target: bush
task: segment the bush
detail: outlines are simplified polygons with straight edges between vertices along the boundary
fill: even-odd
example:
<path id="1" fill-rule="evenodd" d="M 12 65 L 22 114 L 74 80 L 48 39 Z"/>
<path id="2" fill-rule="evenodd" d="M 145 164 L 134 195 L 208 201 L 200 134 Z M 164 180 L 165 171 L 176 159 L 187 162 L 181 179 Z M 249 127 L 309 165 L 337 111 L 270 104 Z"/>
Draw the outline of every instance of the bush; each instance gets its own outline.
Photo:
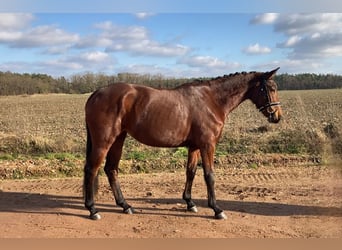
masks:
<path id="1" fill-rule="evenodd" d="M 330 140 L 330 141 L 332 148 L 332 152 L 333 154 L 342 155 L 342 138 L 337 127 L 337 126 L 332 123 L 327 123 L 329 124 L 326 124 L 323 130 L 326 135 Z"/>
<path id="2" fill-rule="evenodd" d="M 298 154 L 311 154 L 315 155 L 320 154 L 323 150 L 323 142 L 320 138 L 316 132 L 307 130 L 305 131 L 290 130 L 288 131 L 284 131 L 273 137 L 262 147 L 261 151 L 265 153 L 275 153 Z"/>

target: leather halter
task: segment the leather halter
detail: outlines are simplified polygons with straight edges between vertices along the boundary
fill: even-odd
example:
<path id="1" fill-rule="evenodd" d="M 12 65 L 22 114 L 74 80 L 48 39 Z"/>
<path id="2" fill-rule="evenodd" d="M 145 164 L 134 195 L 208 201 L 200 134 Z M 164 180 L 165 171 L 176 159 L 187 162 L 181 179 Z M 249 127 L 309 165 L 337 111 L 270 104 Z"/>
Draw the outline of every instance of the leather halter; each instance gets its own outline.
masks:
<path id="1" fill-rule="evenodd" d="M 267 80 L 263 79 L 261 82 L 261 87 L 260 91 L 264 93 L 266 98 L 267 98 L 267 104 L 259 108 L 260 113 L 261 112 L 270 107 L 277 106 L 281 106 L 281 103 L 279 102 L 272 102 L 268 91 L 267 84 Z M 267 109 L 267 112 L 270 114 L 272 114 L 276 111 L 271 111 L 270 113 Z"/>

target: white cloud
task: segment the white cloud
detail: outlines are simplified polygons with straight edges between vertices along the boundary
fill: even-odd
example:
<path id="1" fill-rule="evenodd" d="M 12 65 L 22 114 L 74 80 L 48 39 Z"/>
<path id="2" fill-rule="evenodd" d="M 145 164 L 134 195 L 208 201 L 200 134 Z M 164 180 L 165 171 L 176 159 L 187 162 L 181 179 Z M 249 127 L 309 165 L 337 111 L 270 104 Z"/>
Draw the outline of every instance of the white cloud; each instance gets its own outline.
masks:
<path id="1" fill-rule="evenodd" d="M 0 71 L 6 72 L 6 71 L 22 73 L 33 72 L 31 71 L 35 72 L 35 64 L 30 63 L 16 60 L 17 61 L 12 61 L 4 62 L 0 63 Z"/>
<path id="2" fill-rule="evenodd" d="M 154 15 L 153 13 L 144 12 L 140 12 L 135 14 L 136 18 L 141 19 L 145 19 L 150 17 Z"/>
<path id="3" fill-rule="evenodd" d="M 104 32 L 100 35 L 102 36 L 110 39 L 117 40 L 121 39 L 130 40 L 146 39 L 148 36 L 148 31 L 145 27 L 141 26 L 122 26 L 116 25 L 109 21 L 104 22 L 100 23 L 94 25 L 94 27 L 99 29 L 103 31 Z"/>
<path id="4" fill-rule="evenodd" d="M 275 22 L 278 19 L 279 15 L 278 13 L 263 13 L 265 14 L 258 15 L 254 18 L 251 21 L 252 24 L 271 24 Z"/>
<path id="5" fill-rule="evenodd" d="M 78 49 L 79 49 L 95 47 L 103 47 L 105 48 L 112 45 L 112 40 L 108 38 L 102 36 L 94 35 L 89 35 L 85 37 L 83 37 L 73 46 Z"/>
<path id="6" fill-rule="evenodd" d="M 76 54 L 57 57 L 47 60 L 38 60 L 30 63 L 22 61 L 6 62 L 0 64 L 0 71 L 8 71 L 24 73 L 27 72 L 33 72 L 49 74 L 53 76 L 69 76 L 77 72 L 113 72 L 114 67 L 116 64 L 116 60 L 109 55 L 103 52 L 99 51 L 92 51 Z"/>
<path id="7" fill-rule="evenodd" d="M 184 75 L 187 77 L 212 77 L 226 74 L 231 72 L 237 70 L 243 66 L 239 62 L 233 62 L 225 61 L 215 57 L 209 56 L 191 55 L 193 56 L 185 56 L 178 60 L 177 64 L 184 64 L 191 68 L 184 70 Z"/>
<path id="8" fill-rule="evenodd" d="M 80 55 L 80 59 L 83 59 L 88 62 L 99 63 L 110 60 L 110 56 L 106 53 L 99 51 L 94 51 L 92 52 L 86 52 Z"/>
<path id="9" fill-rule="evenodd" d="M 131 64 L 120 67 L 118 70 L 118 72 L 132 73 L 141 74 L 159 75 L 168 76 L 174 76 L 175 72 L 174 69 L 168 68 L 163 67 L 158 65 L 152 64 Z"/>
<path id="10" fill-rule="evenodd" d="M 10 45 L 12 42 L 20 40 L 22 37 L 22 32 L 18 31 L 11 31 L 3 30 L 5 31 L 0 31 L 0 42 L 7 43 Z"/>
<path id="11" fill-rule="evenodd" d="M 342 13 L 316 13 L 312 14 L 279 14 L 272 22 L 270 17 L 269 22 L 265 21 L 268 18 L 259 16 L 250 21 L 253 23 L 258 24 L 273 24 L 275 33 L 276 32 L 282 33 L 288 38 L 284 41 L 277 43 L 277 47 L 290 49 L 288 53 L 288 58 L 292 60 L 307 60 L 316 58 L 325 58 L 342 56 Z"/>
<path id="12" fill-rule="evenodd" d="M 79 54 L 68 56 L 59 60 L 60 62 L 74 63 L 78 65 L 82 65 L 83 70 L 84 69 L 91 68 L 97 69 L 101 67 L 104 68 L 108 67 L 113 64 L 114 64 L 114 61 L 112 57 L 108 54 L 104 52 L 100 51 L 87 51 L 89 52 L 84 52 Z"/>
<path id="13" fill-rule="evenodd" d="M 76 47 L 83 48 L 98 46 L 103 46 L 107 52 L 111 52 L 120 51 L 129 53 L 134 55 L 138 55 L 168 57 L 177 57 L 186 54 L 190 49 L 189 47 L 179 44 L 174 44 L 166 42 L 162 43 L 154 40 L 150 37 L 149 31 L 143 26 L 123 26 L 115 25 L 111 22 L 102 22 L 93 26 L 102 31 L 99 35 L 86 37 L 80 40 L 76 45 Z"/>
<path id="14" fill-rule="evenodd" d="M 29 48 L 38 48 L 42 49 L 41 54 L 52 54 L 56 55 L 65 53 L 74 43 L 78 42 L 80 38 L 78 34 L 68 32 L 55 25 L 48 25 L 32 26 L 32 21 L 36 18 L 33 14 L 13 13 L 0 13 L 0 43 L 10 48 L 20 48 L 24 49 Z"/>
<path id="15" fill-rule="evenodd" d="M 34 17 L 32 14 L 18 13 L 0 13 L 0 30 L 19 30 L 26 27 L 30 25 L 31 21 L 35 20 L 34 19 Z"/>
<path id="16" fill-rule="evenodd" d="M 342 57 L 342 31 L 341 33 L 329 34 L 325 34 L 319 37 L 313 37 L 307 36 L 302 39 L 292 47 L 293 52 L 289 54 L 293 58 L 321 58 L 338 57 Z"/>
<path id="17" fill-rule="evenodd" d="M 132 64 L 125 66 L 121 67 L 116 71 L 121 72 L 126 72 L 144 74 L 149 74 L 156 75 L 160 74 L 164 76 L 173 77 L 213 77 L 226 74 L 236 70 L 242 66 L 238 63 L 234 62 L 227 62 L 214 57 L 208 56 L 185 56 L 178 60 L 176 65 L 172 65 L 172 67 L 166 66 L 168 67 L 155 64 Z"/>
<path id="18" fill-rule="evenodd" d="M 312 34 L 317 32 L 330 33 L 336 32 L 341 32 L 342 13 L 314 13 L 312 14 L 280 14 L 274 25 L 274 29 L 276 32 L 280 32 L 290 36 L 293 35 L 308 34 Z"/>
<path id="19" fill-rule="evenodd" d="M 184 55 L 189 49 L 185 46 L 178 44 L 174 45 L 170 44 L 161 44 L 152 40 L 146 39 L 147 40 L 133 41 L 128 41 L 116 42 L 106 48 L 106 52 L 123 51 L 136 55 L 158 56 L 163 57 L 175 57 Z"/>
<path id="20" fill-rule="evenodd" d="M 90 71 L 113 72 L 117 63 L 113 56 L 110 52 L 124 52 L 132 55 L 162 57 L 178 57 L 183 56 L 191 49 L 181 44 L 177 44 L 172 41 L 158 41 L 152 38 L 148 28 L 141 26 L 128 26 L 116 25 L 111 22 L 106 22 L 98 23 L 93 26 L 96 29 L 94 33 L 88 32 L 88 35 L 82 35 L 66 31 L 57 25 L 45 25 L 33 26 L 29 21 L 35 18 L 33 15 L 12 15 L 0 15 L 0 45 L 4 45 L 9 48 L 16 49 L 35 48 L 34 53 L 43 54 L 50 59 L 44 60 L 37 60 L 33 63 L 29 64 L 22 62 L 16 62 L 19 67 L 15 67 L 11 64 L 12 69 L 17 68 L 18 72 L 22 72 L 21 68 L 25 69 L 29 72 L 45 72 L 54 75 L 62 74 L 67 75 L 73 72 Z M 155 67 L 153 72 L 168 72 L 165 68 Z M 139 67 L 135 66 L 134 69 L 139 70 L 143 70 L 142 66 Z M 9 22 L 4 24 L 5 18 L 8 18 Z M 4 63 L 1 68 L 8 69 Z M 148 69 L 153 69 L 150 65 Z"/>
<path id="21" fill-rule="evenodd" d="M 59 72 L 62 71 L 66 72 L 71 71 L 75 71 L 84 70 L 84 66 L 79 62 L 66 60 L 64 59 L 59 59 L 55 60 L 51 60 L 43 62 L 38 63 L 44 70 L 49 68 L 54 69 L 54 70 Z"/>
<path id="22" fill-rule="evenodd" d="M 46 49 L 42 51 L 42 55 L 43 54 L 58 55 L 66 53 L 70 48 L 71 46 L 67 44 L 67 45 L 54 46 L 50 46 L 46 48 Z"/>
<path id="23" fill-rule="evenodd" d="M 117 72 L 125 72 L 142 74 L 161 75 L 167 77 L 183 78 L 202 77 L 214 77 L 230 73 L 232 70 L 221 68 L 210 68 L 190 67 L 186 67 L 182 65 L 173 65 L 173 67 L 167 67 L 154 64 L 133 64 L 129 65 L 117 68 Z"/>
<path id="24" fill-rule="evenodd" d="M 301 39 L 302 38 L 298 35 L 294 35 L 294 36 L 289 37 L 287 41 L 283 42 L 278 44 L 278 47 L 288 47 L 286 48 L 292 47 L 299 43 Z"/>
<path id="25" fill-rule="evenodd" d="M 207 68 L 226 69 L 226 70 L 233 69 L 237 68 L 241 66 L 239 63 L 235 62 L 227 62 L 219 59 L 215 57 L 207 56 L 187 56 L 179 60 L 179 63 L 182 63 L 187 65 L 191 67 Z"/>
<path id="26" fill-rule="evenodd" d="M 280 60 L 276 60 L 266 63 L 261 63 L 257 65 L 254 65 L 254 68 L 258 70 L 273 69 L 277 67 L 280 67 L 280 72 L 282 73 L 286 72 L 287 73 L 295 73 L 293 74 L 300 73 L 317 73 L 322 72 L 320 73 L 325 73 L 329 72 L 325 66 L 324 63 L 317 62 L 316 60 L 305 59 L 301 60 L 297 59 L 284 59 Z"/>
<path id="27" fill-rule="evenodd" d="M 79 39 L 79 35 L 70 33 L 67 32 L 54 26 L 44 25 L 46 26 L 39 26 L 25 30 L 13 31 L 9 30 L 0 32 L 0 43 L 6 44 L 8 46 L 14 48 L 30 48 L 46 46 L 50 46 L 63 45 L 77 42 Z"/>
<path id="28" fill-rule="evenodd" d="M 243 52 L 247 54 L 251 55 L 266 54 L 271 53 L 271 49 L 270 48 L 266 46 L 262 46 L 257 43 L 256 44 L 250 45 L 247 47 L 243 49 Z"/>

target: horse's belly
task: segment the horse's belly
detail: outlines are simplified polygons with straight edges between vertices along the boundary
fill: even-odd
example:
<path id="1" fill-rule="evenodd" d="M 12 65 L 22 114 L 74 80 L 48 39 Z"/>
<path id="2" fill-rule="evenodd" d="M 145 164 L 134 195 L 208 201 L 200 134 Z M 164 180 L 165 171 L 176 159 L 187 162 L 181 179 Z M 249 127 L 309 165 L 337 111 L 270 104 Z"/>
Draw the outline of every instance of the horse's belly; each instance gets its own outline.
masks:
<path id="1" fill-rule="evenodd" d="M 128 132 L 131 136 L 137 140 L 142 143 L 150 146 L 161 147 L 175 147 L 181 145 L 186 141 L 187 137 L 187 132 L 185 128 L 183 130 L 175 128 L 164 127 L 157 127 L 153 126 L 149 127 L 145 126 L 138 126 L 132 130 L 128 130 Z"/>
<path id="2" fill-rule="evenodd" d="M 170 116 L 166 114 L 159 116 L 148 116 L 144 119 L 139 122 L 137 122 L 128 129 L 126 130 L 132 137 L 136 139 L 140 142 L 147 145 L 159 147 L 173 147 L 178 146 L 184 143 L 188 137 L 190 126 L 186 120 L 187 119 L 172 119 L 172 115 Z"/>
<path id="3" fill-rule="evenodd" d="M 130 111 L 126 116 L 125 123 L 127 131 L 130 135 L 139 141 L 147 145 L 163 147 L 172 147 L 182 145 L 187 138 L 190 130 L 189 109 L 182 99 L 178 96 L 172 96 L 169 91 L 166 94 L 158 91 L 159 95 L 150 95 L 148 101 L 144 99 L 138 100 Z"/>

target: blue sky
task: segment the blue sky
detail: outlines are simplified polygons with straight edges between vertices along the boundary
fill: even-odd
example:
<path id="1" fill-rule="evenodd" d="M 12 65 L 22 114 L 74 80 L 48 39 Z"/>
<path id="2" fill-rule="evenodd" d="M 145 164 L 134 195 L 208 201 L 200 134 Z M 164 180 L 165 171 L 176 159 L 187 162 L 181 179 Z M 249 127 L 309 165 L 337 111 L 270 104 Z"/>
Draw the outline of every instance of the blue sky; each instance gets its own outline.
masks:
<path id="1" fill-rule="evenodd" d="M 56 76 L 69 76 L 86 72 L 113 74 L 128 72 L 144 74 L 158 74 L 177 77 L 205 77 L 216 76 L 238 71 L 258 70 L 265 71 L 281 66 L 281 73 L 301 73 L 305 72 L 342 74 L 342 13 L 294 12 L 286 12 L 268 13 L 260 8 L 260 12 L 242 10 L 238 12 L 220 11 L 221 5 L 208 5 L 208 1 L 197 1 L 198 6 L 190 12 L 187 6 L 169 12 L 158 6 L 140 8 L 138 4 L 134 9 L 121 4 L 114 12 L 112 5 L 108 5 L 108 12 L 102 10 L 101 4 L 93 6 L 93 12 L 87 9 L 87 1 L 83 1 L 84 5 L 76 12 L 73 4 L 69 8 L 54 6 L 51 1 L 48 7 L 44 1 L 33 0 L 34 5 L 18 7 L 0 4 L 0 71 L 9 71 L 23 73 L 44 73 Z M 276 6 L 266 11 L 278 10 Z M 13 0 L 12 4 L 19 1 Z"/>

